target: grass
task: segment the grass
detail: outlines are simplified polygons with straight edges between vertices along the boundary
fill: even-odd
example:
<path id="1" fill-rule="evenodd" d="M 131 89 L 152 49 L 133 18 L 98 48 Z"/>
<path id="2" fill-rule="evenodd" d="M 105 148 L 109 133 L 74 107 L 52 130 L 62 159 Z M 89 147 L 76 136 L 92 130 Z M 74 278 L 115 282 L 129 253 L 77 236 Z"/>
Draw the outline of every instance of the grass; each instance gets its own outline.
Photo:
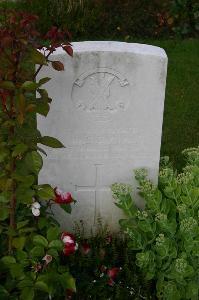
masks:
<path id="1" fill-rule="evenodd" d="M 168 71 L 166 92 L 164 116 L 162 142 L 161 151 L 161 155 L 169 155 L 175 166 L 179 169 L 182 167 L 183 163 L 182 157 L 179 155 L 182 150 L 188 147 L 191 147 L 199 145 L 199 40 L 189 39 L 191 40 L 175 41 L 171 41 L 173 40 L 151 43 L 164 48 L 168 56 Z"/>

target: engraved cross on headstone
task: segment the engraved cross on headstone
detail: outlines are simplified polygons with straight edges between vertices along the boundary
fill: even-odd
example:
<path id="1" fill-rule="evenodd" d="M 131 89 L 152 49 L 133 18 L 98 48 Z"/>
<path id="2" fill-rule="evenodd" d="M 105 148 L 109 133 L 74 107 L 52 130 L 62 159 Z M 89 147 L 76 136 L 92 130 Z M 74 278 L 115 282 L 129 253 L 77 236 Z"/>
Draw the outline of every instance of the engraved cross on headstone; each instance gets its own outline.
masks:
<path id="1" fill-rule="evenodd" d="M 99 166 L 102 166 L 102 164 L 94 164 L 95 168 L 95 180 L 94 185 L 75 185 L 75 192 L 80 192 L 85 191 L 94 192 L 95 210 L 94 218 L 93 221 L 95 225 L 97 221 L 97 219 L 99 216 L 97 210 L 97 191 L 103 191 L 110 192 L 110 188 L 108 187 L 99 186 L 98 181 L 98 174 Z"/>

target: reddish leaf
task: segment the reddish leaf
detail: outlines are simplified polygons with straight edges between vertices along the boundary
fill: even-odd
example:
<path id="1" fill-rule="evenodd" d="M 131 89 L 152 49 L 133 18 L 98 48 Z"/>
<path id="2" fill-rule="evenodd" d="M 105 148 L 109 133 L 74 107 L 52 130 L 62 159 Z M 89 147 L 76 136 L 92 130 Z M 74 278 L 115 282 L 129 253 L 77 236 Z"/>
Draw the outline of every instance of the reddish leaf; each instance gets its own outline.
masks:
<path id="1" fill-rule="evenodd" d="M 52 66 L 55 70 L 59 71 L 63 71 L 64 69 L 64 65 L 59 61 L 52 61 Z"/>
<path id="2" fill-rule="evenodd" d="M 63 50 L 65 50 L 68 54 L 69 55 L 72 57 L 73 57 L 73 51 L 72 47 L 68 45 L 64 45 L 63 47 L 62 45 Z"/>
<path id="3" fill-rule="evenodd" d="M 47 33 L 45 37 L 49 39 L 52 39 L 53 40 L 57 38 L 57 36 L 58 28 L 56 26 L 52 26 L 51 28 Z"/>

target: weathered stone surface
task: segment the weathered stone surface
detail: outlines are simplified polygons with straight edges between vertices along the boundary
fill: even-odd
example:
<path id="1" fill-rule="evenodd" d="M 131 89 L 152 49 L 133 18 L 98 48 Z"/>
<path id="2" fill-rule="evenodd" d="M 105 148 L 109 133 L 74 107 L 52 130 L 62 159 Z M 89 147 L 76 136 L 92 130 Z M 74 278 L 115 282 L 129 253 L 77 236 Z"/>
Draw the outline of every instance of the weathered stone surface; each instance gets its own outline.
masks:
<path id="1" fill-rule="evenodd" d="M 39 179 L 42 183 L 48 182 L 61 188 L 65 191 L 70 191 L 78 201 L 71 216 L 65 215 L 61 209 L 57 209 L 57 216 L 63 227 L 71 226 L 73 220 L 78 221 L 82 219 L 87 223 L 87 227 L 93 227 L 96 222 L 97 217 L 101 216 L 107 222 L 113 230 L 117 229 L 117 222 L 122 213 L 115 206 L 111 195 L 109 186 L 115 182 L 122 182 L 131 183 L 133 174 L 132 170 L 141 167 L 147 168 L 151 177 L 156 182 L 158 173 L 161 137 L 167 63 L 167 57 L 163 49 L 147 45 L 112 42 L 82 42 L 73 44 L 74 58 L 70 57 L 59 48 L 51 57 L 52 60 L 59 60 L 65 65 L 65 71 L 58 72 L 45 67 L 40 76 L 48 76 L 53 79 L 45 85 L 53 100 L 48 118 L 38 117 L 38 126 L 44 135 L 56 136 L 67 147 L 64 149 L 48 150 L 48 157 L 44 161 L 44 166 Z"/>

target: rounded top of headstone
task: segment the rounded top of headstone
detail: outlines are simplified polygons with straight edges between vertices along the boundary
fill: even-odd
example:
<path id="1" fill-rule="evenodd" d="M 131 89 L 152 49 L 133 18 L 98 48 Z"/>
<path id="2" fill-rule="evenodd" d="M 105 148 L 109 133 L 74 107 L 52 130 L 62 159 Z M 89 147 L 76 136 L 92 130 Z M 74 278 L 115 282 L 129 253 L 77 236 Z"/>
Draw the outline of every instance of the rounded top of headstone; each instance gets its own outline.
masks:
<path id="1" fill-rule="evenodd" d="M 86 41 L 82 42 L 73 42 L 72 45 L 74 52 L 123 52 L 139 54 L 146 55 L 158 56 L 159 57 L 167 58 L 167 56 L 165 52 L 162 48 L 155 46 L 145 44 L 133 43 L 120 42 L 112 41 Z M 54 52 L 54 54 L 60 54 L 65 53 L 61 47 Z"/>

